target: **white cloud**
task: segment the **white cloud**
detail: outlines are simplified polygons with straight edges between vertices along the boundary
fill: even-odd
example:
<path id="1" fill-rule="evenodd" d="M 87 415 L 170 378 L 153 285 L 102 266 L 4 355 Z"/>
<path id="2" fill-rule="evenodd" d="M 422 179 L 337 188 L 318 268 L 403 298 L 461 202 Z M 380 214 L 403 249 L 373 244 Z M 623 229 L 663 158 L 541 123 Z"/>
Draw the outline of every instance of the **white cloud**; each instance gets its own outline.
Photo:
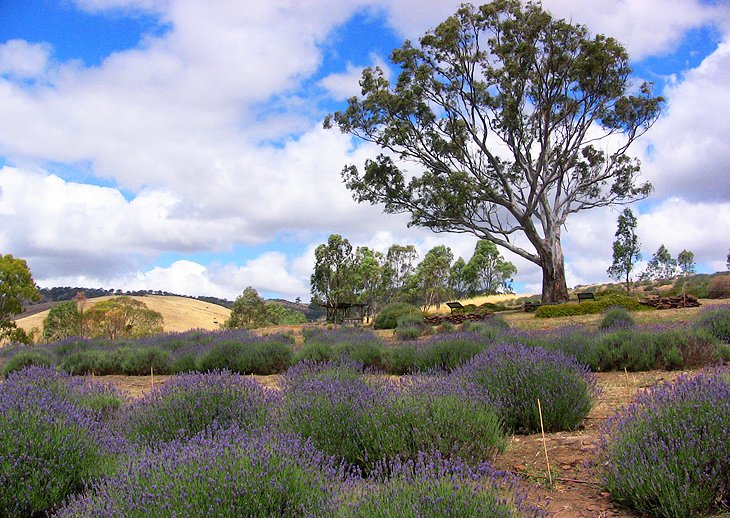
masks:
<path id="1" fill-rule="evenodd" d="M 52 48 L 49 44 L 43 43 L 32 44 L 23 40 L 15 39 L 6 42 L 0 45 L 0 75 L 6 74 L 12 77 L 20 79 L 31 79 L 42 75 L 46 70 L 52 52 Z"/>
<path id="2" fill-rule="evenodd" d="M 730 42 L 725 41 L 696 68 L 686 72 L 682 81 L 666 90 L 667 101 L 666 112 L 644 138 L 653 145 L 650 156 L 644 159 L 643 169 L 647 177 L 654 185 L 658 198 L 675 195 L 694 200 L 730 201 L 730 148 L 726 141 L 730 133 L 730 98 L 728 91 L 730 72 Z"/>
<path id="3" fill-rule="evenodd" d="M 328 94 L 335 99 L 342 100 L 361 95 L 361 88 L 359 83 L 365 66 L 356 66 L 348 62 L 344 73 L 337 73 L 331 74 L 319 81 L 320 86 L 327 90 Z M 379 67 L 385 73 L 385 77 L 390 79 L 390 69 L 387 63 L 379 56 L 373 54 L 370 56 L 371 62 L 370 67 Z"/>

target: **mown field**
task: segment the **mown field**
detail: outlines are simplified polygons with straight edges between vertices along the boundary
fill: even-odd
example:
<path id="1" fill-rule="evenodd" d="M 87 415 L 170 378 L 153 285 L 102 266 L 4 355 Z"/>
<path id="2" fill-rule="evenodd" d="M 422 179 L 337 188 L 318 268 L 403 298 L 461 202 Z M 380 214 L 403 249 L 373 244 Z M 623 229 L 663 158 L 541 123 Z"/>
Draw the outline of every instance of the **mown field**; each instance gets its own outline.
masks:
<path id="1" fill-rule="evenodd" d="M 311 325 L 247 332 L 178 333 L 134 342 L 74 341 L 3 352 L 3 368 L 23 353 L 40 354 L 52 367 L 14 371 L 0 386 L 0 449 L 9 462 L 0 466 L 0 481 L 11 490 L 0 497 L 0 514 L 14 516 L 50 512 L 63 516 L 141 515 L 145 513 L 202 515 L 214 508 L 217 515 L 316 516 L 721 516 L 729 502 L 730 375 L 727 368 L 730 306 L 705 302 L 703 308 L 633 313 L 635 324 L 600 330 L 602 315 L 538 319 L 527 313 L 509 312 L 482 324 L 406 341 L 395 340 L 393 332 Z M 111 368 L 155 372 L 151 375 L 99 375 Z M 211 374 L 163 374 L 194 369 Z"/>

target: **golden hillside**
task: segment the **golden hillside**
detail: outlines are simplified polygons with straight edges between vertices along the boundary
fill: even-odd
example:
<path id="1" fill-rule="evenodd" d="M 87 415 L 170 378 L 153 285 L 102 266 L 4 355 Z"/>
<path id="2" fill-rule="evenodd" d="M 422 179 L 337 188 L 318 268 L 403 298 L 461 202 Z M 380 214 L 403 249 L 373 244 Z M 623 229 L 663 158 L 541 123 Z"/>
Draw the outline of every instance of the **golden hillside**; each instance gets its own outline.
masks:
<path id="1" fill-rule="evenodd" d="M 185 297 L 148 295 L 130 297 L 142 301 L 149 308 L 162 314 L 164 320 L 163 327 L 165 332 L 173 332 L 186 331 L 192 329 L 203 329 L 212 330 L 219 329 L 221 324 L 229 317 L 230 310 L 218 305 Z M 27 331 L 31 331 L 35 328 L 42 332 L 43 322 L 49 311 L 45 311 L 40 313 L 16 320 L 17 325 Z M 107 299 L 112 297 L 88 298 L 88 305 Z"/>

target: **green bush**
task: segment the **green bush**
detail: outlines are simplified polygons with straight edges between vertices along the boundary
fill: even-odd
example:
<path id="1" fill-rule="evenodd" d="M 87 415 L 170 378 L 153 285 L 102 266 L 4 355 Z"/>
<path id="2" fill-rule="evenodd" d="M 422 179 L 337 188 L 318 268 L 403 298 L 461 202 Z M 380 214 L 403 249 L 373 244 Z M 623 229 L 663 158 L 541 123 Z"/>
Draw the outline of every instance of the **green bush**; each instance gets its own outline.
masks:
<path id="1" fill-rule="evenodd" d="M 291 365 L 293 354 L 290 346 L 274 338 L 244 344 L 234 340 L 225 340 L 218 343 L 200 357 L 197 368 L 202 371 L 227 370 L 243 374 L 252 374 L 265 375 L 281 373 Z"/>
<path id="2" fill-rule="evenodd" d="M 416 315 L 422 318 L 422 314 L 419 308 L 410 304 L 401 302 L 397 302 L 385 306 L 376 317 L 374 323 L 374 329 L 395 329 L 397 326 L 397 321 L 399 317 L 406 315 Z"/>
<path id="3" fill-rule="evenodd" d="M 50 366 L 52 362 L 51 358 L 46 354 L 40 352 L 30 351 L 20 351 L 6 361 L 2 368 L 2 375 L 6 378 L 13 372 L 21 370 L 26 367 L 34 365 L 37 366 Z"/>
<path id="4" fill-rule="evenodd" d="M 119 374 L 122 372 L 121 361 L 123 356 L 115 351 L 103 351 L 92 349 L 86 350 L 79 350 L 68 354 L 60 360 L 59 367 L 62 371 L 77 375 L 90 374 L 98 375 Z"/>
<path id="5" fill-rule="evenodd" d="M 718 339 L 726 342 L 730 342 L 730 305 L 721 305 L 723 306 L 709 307 L 704 309 L 699 315 L 694 324 L 694 328 L 704 330 L 708 332 Z"/>
<path id="6" fill-rule="evenodd" d="M 133 349 L 124 349 L 124 358 L 121 364 L 123 374 L 130 375 L 148 375 L 152 371 L 159 374 L 167 374 L 171 373 L 171 359 L 169 353 L 158 348 L 149 348 Z"/>
<path id="7" fill-rule="evenodd" d="M 541 318 L 548 318 L 592 314 L 596 314 L 600 313 L 611 306 L 619 306 L 624 308 L 629 311 L 647 310 L 649 308 L 640 304 L 637 298 L 615 294 L 611 294 L 606 296 L 600 297 L 593 301 L 588 301 L 579 303 L 571 302 L 562 304 L 546 305 L 540 306 L 535 312 L 535 316 Z"/>
<path id="8" fill-rule="evenodd" d="M 603 311 L 603 316 L 598 325 L 599 329 L 603 330 L 607 330 L 619 328 L 635 327 L 635 321 L 633 318 L 625 308 L 621 306 L 612 306 Z"/>

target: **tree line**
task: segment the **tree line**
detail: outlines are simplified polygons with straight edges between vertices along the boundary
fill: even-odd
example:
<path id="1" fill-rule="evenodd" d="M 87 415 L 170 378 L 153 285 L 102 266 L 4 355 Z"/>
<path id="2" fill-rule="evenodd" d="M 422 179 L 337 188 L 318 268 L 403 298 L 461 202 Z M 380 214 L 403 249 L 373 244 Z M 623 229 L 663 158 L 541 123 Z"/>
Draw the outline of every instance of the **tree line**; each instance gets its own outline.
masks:
<path id="1" fill-rule="evenodd" d="M 420 306 L 425 310 L 438 306 L 449 299 L 512 292 L 512 279 L 517 270 L 515 266 L 502 257 L 494 244 L 485 240 L 478 241 L 472 257 L 467 261 L 460 257 L 454 262 L 454 255 L 450 248 L 443 245 L 436 246 L 427 252 L 420 262 L 414 245 L 392 244 L 385 254 L 366 247 L 353 248 L 348 240 L 337 234 L 332 234 L 326 243 L 320 244 L 315 250 L 315 267 L 310 279 L 312 301 L 327 308 L 331 319 L 337 311 L 353 306 L 360 308 L 366 318 L 375 314 L 379 307 L 391 302 L 407 302 Z"/>

